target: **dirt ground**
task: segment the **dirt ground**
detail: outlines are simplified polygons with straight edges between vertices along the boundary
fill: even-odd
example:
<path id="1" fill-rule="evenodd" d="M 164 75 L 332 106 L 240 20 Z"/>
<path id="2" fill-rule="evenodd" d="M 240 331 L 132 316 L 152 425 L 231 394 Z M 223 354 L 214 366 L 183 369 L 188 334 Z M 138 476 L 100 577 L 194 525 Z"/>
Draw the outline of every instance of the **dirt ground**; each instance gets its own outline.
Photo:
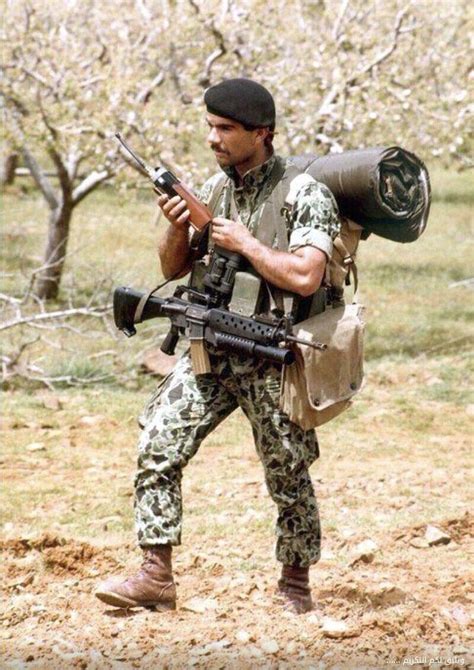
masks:
<path id="1" fill-rule="evenodd" d="M 57 397 L 42 393 L 22 402 L 15 393 L 6 394 L 6 452 L 1 464 L 4 483 L 11 493 L 9 521 L 4 524 L 2 570 L 3 597 L 0 668 L 61 669 L 155 668 L 292 669 L 415 667 L 423 668 L 466 667 L 474 665 L 472 622 L 472 576 L 473 516 L 468 512 L 470 439 L 465 420 L 473 410 L 431 394 L 411 414 L 403 404 L 441 383 L 442 362 L 374 367 L 359 406 L 320 432 L 322 457 L 311 469 L 320 504 L 324 538 L 322 559 L 311 571 L 315 610 L 299 617 L 280 609 L 273 595 L 278 573 L 272 549 L 274 509 L 265 491 L 261 468 L 253 450 L 250 431 L 237 412 L 205 443 L 187 471 L 184 484 L 185 522 L 183 545 L 174 552 L 179 598 L 177 611 L 163 614 L 147 610 L 113 610 L 94 598 L 94 587 L 100 579 L 136 568 L 140 559 L 133 538 L 131 485 L 136 427 L 128 420 L 142 400 L 131 392 L 114 404 L 112 395 L 64 392 Z M 439 538 L 431 539 L 429 525 L 443 532 Z"/>

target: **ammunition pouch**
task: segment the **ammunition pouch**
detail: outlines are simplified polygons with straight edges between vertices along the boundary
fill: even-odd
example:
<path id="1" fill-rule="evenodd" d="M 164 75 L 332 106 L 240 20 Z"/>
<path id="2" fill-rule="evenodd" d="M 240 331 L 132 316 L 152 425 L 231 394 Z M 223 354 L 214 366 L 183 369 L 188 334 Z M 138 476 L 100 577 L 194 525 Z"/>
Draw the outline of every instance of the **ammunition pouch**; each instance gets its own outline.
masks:
<path id="1" fill-rule="evenodd" d="M 348 305 L 330 306 L 323 312 L 314 316 L 299 324 L 296 336 L 304 340 L 321 342 L 326 345 L 326 349 L 316 349 L 307 346 L 295 345 L 296 360 L 294 364 L 284 367 L 281 390 L 280 407 L 289 416 L 290 420 L 307 430 L 323 424 L 337 416 L 351 404 L 351 398 L 360 390 L 363 380 L 363 307 L 356 302 Z"/>

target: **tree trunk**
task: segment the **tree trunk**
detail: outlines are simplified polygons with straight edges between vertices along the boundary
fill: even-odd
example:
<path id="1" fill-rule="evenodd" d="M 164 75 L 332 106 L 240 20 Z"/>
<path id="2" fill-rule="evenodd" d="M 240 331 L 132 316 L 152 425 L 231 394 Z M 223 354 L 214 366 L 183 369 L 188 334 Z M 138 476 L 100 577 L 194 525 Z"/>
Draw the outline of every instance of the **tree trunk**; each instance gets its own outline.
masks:
<path id="1" fill-rule="evenodd" d="M 15 152 L 10 152 L 3 156 L 0 167 L 0 185 L 3 186 L 10 185 L 14 183 L 15 175 L 15 171 L 18 165 L 19 154 Z"/>
<path id="2" fill-rule="evenodd" d="M 73 209 L 71 205 L 68 203 L 52 210 L 50 215 L 48 239 L 43 262 L 43 269 L 38 275 L 36 282 L 35 295 L 42 300 L 46 300 L 55 299 L 58 294 L 66 253 L 69 232 L 69 228 Z"/>

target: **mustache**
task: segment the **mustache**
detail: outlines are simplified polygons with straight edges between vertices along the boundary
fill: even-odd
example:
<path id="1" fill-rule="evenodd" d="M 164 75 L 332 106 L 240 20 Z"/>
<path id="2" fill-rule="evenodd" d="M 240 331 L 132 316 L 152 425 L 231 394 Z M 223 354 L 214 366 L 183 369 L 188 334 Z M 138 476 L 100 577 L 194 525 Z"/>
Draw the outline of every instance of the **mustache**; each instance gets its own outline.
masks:
<path id="1" fill-rule="evenodd" d="M 212 151 L 221 153 L 228 154 L 228 152 L 221 149 L 221 148 L 219 145 L 211 144 L 210 147 Z"/>

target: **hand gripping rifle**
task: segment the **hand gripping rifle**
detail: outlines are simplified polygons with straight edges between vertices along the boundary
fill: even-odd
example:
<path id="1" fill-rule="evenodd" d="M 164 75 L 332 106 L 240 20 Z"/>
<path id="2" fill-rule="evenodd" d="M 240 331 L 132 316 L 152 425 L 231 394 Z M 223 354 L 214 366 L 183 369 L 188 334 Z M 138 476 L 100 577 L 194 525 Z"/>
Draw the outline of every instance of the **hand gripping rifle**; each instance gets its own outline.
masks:
<path id="1" fill-rule="evenodd" d="M 288 365 L 294 362 L 295 354 L 288 344 L 297 343 L 324 349 L 325 345 L 300 340 L 292 335 L 291 320 L 287 317 L 247 317 L 229 310 L 228 306 L 231 298 L 236 273 L 243 265 L 241 255 L 215 246 L 209 268 L 203 280 L 204 292 L 185 286 L 178 286 L 172 297 L 164 298 L 154 295 L 155 289 L 147 294 L 128 287 L 115 288 L 113 300 L 114 319 L 117 327 L 129 337 L 136 333 L 135 324 L 158 317 L 168 317 L 171 322 L 171 328 L 160 348 L 167 355 L 173 355 L 180 336 L 184 334 L 190 338 L 194 372 L 198 374 L 210 371 L 210 364 L 204 345 L 204 341 L 218 348 Z M 117 138 L 137 164 L 141 172 L 147 174 L 158 192 L 165 193 L 170 197 L 178 195 L 185 200 L 190 211 L 190 223 L 198 231 L 205 229 L 212 219 L 211 211 L 171 172 L 163 168 L 152 169 L 128 147 L 118 133 Z"/>

